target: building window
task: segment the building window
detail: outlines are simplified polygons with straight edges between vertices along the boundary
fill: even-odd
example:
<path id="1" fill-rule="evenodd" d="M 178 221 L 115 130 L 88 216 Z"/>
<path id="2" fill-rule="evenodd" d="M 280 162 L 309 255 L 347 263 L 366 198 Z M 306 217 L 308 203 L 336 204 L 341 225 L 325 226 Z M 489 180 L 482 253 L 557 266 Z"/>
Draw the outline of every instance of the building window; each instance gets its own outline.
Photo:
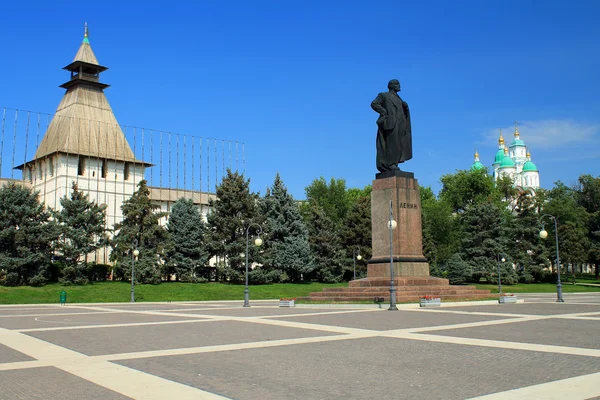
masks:
<path id="1" fill-rule="evenodd" d="M 85 173 L 85 158 L 81 157 L 79 157 L 78 164 L 78 174 L 79 176 L 83 176 Z M 40 172 L 41 174 L 41 171 Z"/>
<path id="2" fill-rule="evenodd" d="M 125 162 L 124 167 L 124 180 L 126 181 L 130 179 L 130 163 Z"/>
<path id="3" fill-rule="evenodd" d="M 49 171 L 49 175 L 52 176 L 54 176 L 54 168 L 53 161 L 51 158 L 48 162 Z"/>
<path id="4" fill-rule="evenodd" d="M 106 178 L 107 176 L 108 168 L 108 164 L 107 160 L 102 160 L 101 171 L 101 178 Z"/>

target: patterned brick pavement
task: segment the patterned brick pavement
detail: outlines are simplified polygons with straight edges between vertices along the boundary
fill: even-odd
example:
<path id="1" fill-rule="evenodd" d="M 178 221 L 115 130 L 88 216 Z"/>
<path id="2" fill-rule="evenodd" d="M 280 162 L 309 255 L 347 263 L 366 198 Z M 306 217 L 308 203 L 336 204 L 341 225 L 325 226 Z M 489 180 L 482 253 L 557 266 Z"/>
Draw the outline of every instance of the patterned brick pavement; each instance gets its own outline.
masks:
<path id="1" fill-rule="evenodd" d="M 596 336 L 600 326 L 600 293 L 565 294 L 565 304 L 555 303 L 555 295 L 522 295 L 526 303 L 513 305 L 483 304 L 466 306 L 462 303 L 425 310 L 409 304 L 394 312 L 363 305 L 354 308 L 346 306 L 279 308 L 276 302 L 252 302 L 252 308 L 242 308 L 240 302 L 107 304 L 0 306 L 0 399 L 116 399 L 125 398 L 148 399 L 336 399 L 412 399 L 416 398 L 447 399 L 479 398 L 484 399 L 591 399 L 600 397 L 600 346 Z"/>

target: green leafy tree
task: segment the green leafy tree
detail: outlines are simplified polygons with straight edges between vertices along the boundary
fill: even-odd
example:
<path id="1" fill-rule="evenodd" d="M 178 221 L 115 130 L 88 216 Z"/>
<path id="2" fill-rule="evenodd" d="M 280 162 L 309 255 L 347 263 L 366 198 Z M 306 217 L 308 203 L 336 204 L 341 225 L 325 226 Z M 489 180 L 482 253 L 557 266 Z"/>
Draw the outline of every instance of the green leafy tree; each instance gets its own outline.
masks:
<path id="1" fill-rule="evenodd" d="M 60 233 L 55 244 L 56 251 L 62 264 L 61 277 L 61 282 L 81 284 L 88 283 L 92 269 L 88 264 L 88 256 L 107 244 L 107 238 L 105 224 L 105 206 L 101 206 L 89 200 L 89 196 L 79 190 L 77 184 L 73 181 L 71 194 L 60 199 L 60 203 L 62 207 L 60 211 L 51 211 L 53 218 L 58 224 Z"/>
<path id="2" fill-rule="evenodd" d="M 315 268 L 311 275 L 312 279 L 322 282 L 332 283 L 341 281 L 347 271 L 351 268 L 345 262 L 345 252 L 342 246 L 339 231 L 334 221 L 332 221 L 320 205 L 315 202 L 311 202 L 308 216 L 307 217 L 307 225 L 309 229 L 309 236 L 310 246 L 313 256 Z"/>
<path id="3" fill-rule="evenodd" d="M 208 279 L 208 273 L 205 267 L 207 266 L 209 258 L 209 254 L 206 248 L 205 238 L 207 234 L 207 227 L 198 209 L 191 199 L 180 198 L 174 204 L 171 210 L 166 228 L 167 232 L 169 233 L 170 245 L 167 250 L 166 260 L 167 272 L 168 276 L 175 275 L 177 281 L 196 282 Z"/>
<path id="4" fill-rule="evenodd" d="M 331 178 L 328 184 L 323 176 L 318 179 L 315 179 L 310 185 L 305 188 L 307 203 L 317 203 L 329 218 L 332 221 L 339 226 L 342 224 L 350 206 L 351 201 L 353 197 L 358 197 L 359 193 L 353 193 L 349 196 L 346 190 L 346 183 L 344 179 Z M 310 213 L 310 205 L 306 203 L 304 213 Z"/>
<path id="5" fill-rule="evenodd" d="M 586 239 L 589 215 L 586 210 L 582 205 L 578 204 L 576 191 L 569 187 L 558 181 L 552 189 L 547 192 L 547 199 L 543 206 L 542 213 L 551 215 L 557 218 L 559 246 L 559 253 L 561 261 L 562 273 L 566 272 L 569 262 L 574 264 L 587 261 L 587 252 L 582 248 L 581 244 L 587 247 Z M 556 251 L 555 240 L 554 223 L 548 218 L 544 218 L 545 227 L 548 232 L 548 239 L 543 242 L 548 251 L 550 257 L 555 270 L 556 268 Z"/>
<path id="6" fill-rule="evenodd" d="M 112 241 L 112 251 L 109 259 L 117 263 L 117 274 L 126 277 L 131 276 L 133 243 L 136 239 L 139 252 L 139 257 L 135 264 L 135 280 L 144 283 L 157 284 L 161 282 L 161 270 L 164 264 L 164 258 L 165 248 L 168 244 L 168 234 L 164 227 L 160 225 L 159 220 L 167 214 L 159 211 L 160 206 L 150 200 L 146 180 L 141 180 L 138 186 L 138 190 L 126 201 L 122 204 L 123 220 L 114 227 L 117 232 Z"/>
<path id="7" fill-rule="evenodd" d="M 443 186 L 439 196 L 443 200 L 449 204 L 453 212 L 461 213 L 468 207 L 490 199 L 494 191 L 494 181 L 492 176 L 487 174 L 487 170 L 484 168 L 477 170 L 460 170 L 453 174 L 443 175 L 440 180 Z"/>
<path id="8" fill-rule="evenodd" d="M 600 177 L 594 177 L 588 174 L 584 174 L 579 177 L 578 182 L 574 187 L 577 203 L 585 209 L 588 215 L 587 238 L 589 247 L 587 253 L 587 262 L 595 265 L 595 279 L 600 279 L 599 273 L 600 267 Z"/>
<path id="9" fill-rule="evenodd" d="M 250 192 L 249 185 L 250 179 L 246 180 L 244 176 L 228 169 L 221 183 L 216 189 L 216 200 L 210 199 L 209 204 L 212 210 L 207 216 L 209 233 L 207 242 L 210 255 L 218 257 L 219 261 L 219 278 L 239 282 L 243 281 L 245 270 L 246 231 L 249 226 L 256 223 L 262 225 L 263 218 L 259 216 L 257 207 L 258 195 Z M 249 262 L 252 263 L 258 259 L 258 251 L 250 246 Z"/>
<path id="10" fill-rule="evenodd" d="M 460 227 L 458 223 L 458 219 L 452 212 L 452 208 L 446 200 L 436 198 L 430 187 L 426 187 L 420 189 L 422 212 L 422 221 L 423 251 L 430 264 L 430 271 L 431 275 L 440 277 L 444 276 L 445 267 L 451 256 L 460 251 Z"/>
<path id="11" fill-rule="evenodd" d="M 366 276 L 367 264 L 372 255 L 372 236 L 371 213 L 371 198 L 370 194 L 363 193 L 363 195 L 357 198 L 352 203 L 348 211 L 342 231 L 342 235 L 346 252 L 346 259 L 344 262 L 349 268 L 352 267 L 352 272 L 348 269 L 347 275 L 343 277 L 346 281 L 352 279 L 354 274 L 354 264 L 356 264 L 356 276 L 359 278 Z M 353 260 L 355 254 L 360 254 L 361 260 Z"/>
<path id="12" fill-rule="evenodd" d="M 27 285 L 37 286 L 45 284 L 50 277 L 52 254 L 52 242 L 57 236 L 56 226 L 53 222 L 49 221 L 50 215 L 39 201 L 38 192 L 34 192 L 29 188 L 13 183 L 9 183 L 0 188 L 0 270 L 4 270 L 6 274 L 3 278 L 3 284 L 8 286 Z"/>
<path id="13" fill-rule="evenodd" d="M 297 204 L 293 198 L 288 192 L 278 172 L 272 187 L 261 200 L 260 205 L 261 214 L 266 218 L 265 226 L 266 240 L 263 262 L 263 270 L 270 271 L 274 277 L 277 272 L 285 274 L 286 278 L 293 282 L 300 281 L 312 271 L 313 267 L 308 238 L 308 230 L 304 223 Z M 279 280 L 284 276 L 280 275 Z"/>

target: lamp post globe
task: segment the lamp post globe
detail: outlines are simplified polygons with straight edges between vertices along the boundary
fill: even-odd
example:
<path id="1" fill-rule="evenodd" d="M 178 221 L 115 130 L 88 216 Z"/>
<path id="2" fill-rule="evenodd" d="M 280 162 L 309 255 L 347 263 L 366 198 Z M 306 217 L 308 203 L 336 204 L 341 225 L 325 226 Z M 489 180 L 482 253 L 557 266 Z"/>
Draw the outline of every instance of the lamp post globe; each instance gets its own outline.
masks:
<path id="1" fill-rule="evenodd" d="M 360 255 L 361 254 L 357 255 L 356 259 L 357 257 L 357 260 L 361 261 L 359 260 L 362 260 L 362 256 Z"/>
<path id="2" fill-rule="evenodd" d="M 539 234 L 540 238 L 545 239 L 547 238 L 548 234 L 548 232 L 546 230 L 542 229 Z"/>

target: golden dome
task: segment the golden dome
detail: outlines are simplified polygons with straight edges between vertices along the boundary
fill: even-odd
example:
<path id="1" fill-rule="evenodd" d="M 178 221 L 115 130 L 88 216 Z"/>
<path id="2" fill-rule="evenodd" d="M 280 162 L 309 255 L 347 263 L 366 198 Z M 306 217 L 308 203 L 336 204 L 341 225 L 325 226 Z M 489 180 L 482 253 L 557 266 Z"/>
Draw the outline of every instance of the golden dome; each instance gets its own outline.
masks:
<path id="1" fill-rule="evenodd" d="M 503 137 L 502 134 L 502 129 L 500 129 L 500 136 L 498 141 L 499 145 L 504 145 L 505 142 Z"/>

